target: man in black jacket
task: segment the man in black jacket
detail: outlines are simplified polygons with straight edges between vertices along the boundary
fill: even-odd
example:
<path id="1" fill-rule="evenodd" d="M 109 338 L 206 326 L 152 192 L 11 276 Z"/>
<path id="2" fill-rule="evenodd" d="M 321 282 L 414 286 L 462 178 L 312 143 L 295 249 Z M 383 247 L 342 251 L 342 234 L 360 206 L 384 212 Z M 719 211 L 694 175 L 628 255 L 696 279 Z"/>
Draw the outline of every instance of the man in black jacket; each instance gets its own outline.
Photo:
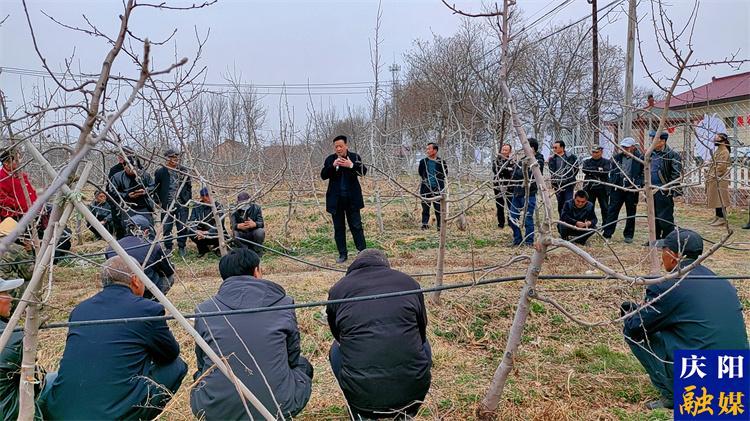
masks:
<path id="1" fill-rule="evenodd" d="M 583 189 L 588 195 L 589 200 L 595 208 L 598 200 L 601 214 L 601 220 L 606 222 L 609 203 L 609 193 L 610 189 L 607 185 L 611 166 L 611 161 L 603 157 L 603 148 L 598 145 L 594 145 L 591 149 L 591 157 L 583 161 L 582 166 L 582 170 L 585 176 L 583 185 Z"/>
<path id="2" fill-rule="evenodd" d="M 326 158 L 321 172 L 321 178 L 329 181 L 326 194 L 326 211 L 332 215 L 334 230 L 334 237 L 339 254 L 337 263 L 344 263 L 348 257 L 345 227 L 347 221 L 357 250 L 361 251 L 366 248 L 366 244 L 360 211 L 364 206 L 361 188 L 358 178 L 366 175 L 367 169 L 359 155 L 348 150 L 348 140 L 346 136 L 340 135 L 333 138 L 334 152 Z"/>
<path id="3" fill-rule="evenodd" d="M 513 246 L 518 246 L 524 243 L 527 245 L 532 245 L 534 241 L 534 214 L 536 207 L 536 195 L 538 188 L 535 180 L 532 174 L 532 164 L 525 155 L 515 163 L 509 187 L 512 191 L 512 198 L 509 213 L 509 224 L 513 232 Z M 535 154 L 535 162 L 543 173 L 544 167 L 544 158 L 542 154 L 538 152 L 538 141 L 534 138 L 529 138 L 528 141 Z M 525 211 L 524 222 L 525 232 L 525 236 L 522 236 L 520 225 L 521 214 Z"/>
<path id="4" fill-rule="evenodd" d="M 301 355 L 300 336 L 294 309 L 278 311 L 196 319 L 195 329 L 216 352 L 226 356 L 228 364 L 240 381 L 253 391 L 264 407 L 281 419 L 291 419 L 301 412 L 310 399 L 313 374 L 313 367 L 305 357 Z M 223 280 L 216 295 L 198 305 L 195 312 L 199 313 L 293 305 L 294 301 L 282 287 L 273 282 L 263 279 L 258 254 L 248 249 L 234 249 L 219 262 L 219 271 Z M 210 420 L 237 420 L 247 418 L 244 401 L 239 395 L 236 385 L 220 372 L 200 348 L 196 346 L 197 370 L 193 378 L 199 383 L 191 390 L 190 403 L 196 418 Z M 253 419 L 262 419 L 261 413 L 248 404 Z"/>
<path id="5" fill-rule="evenodd" d="M 390 417 L 399 414 L 414 416 L 430 387 L 432 359 L 430 347 L 426 337 L 427 315 L 422 292 L 383 300 L 329 304 L 326 308 L 328 323 L 334 339 L 329 356 L 333 371 L 350 407 L 354 419 Z M 385 255 L 380 250 L 368 249 L 361 252 L 347 270 L 347 274 L 330 289 L 328 299 L 333 300 L 391 292 L 417 290 L 421 287 L 412 277 L 392 269 Z"/>
<path id="6" fill-rule="evenodd" d="M 180 155 L 175 149 L 169 149 L 165 152 L 166 164 L 156 170 L 154 175 L 156 195 L 162 208 L 161 217 L 165 250 L 168 255 L 173 249 L 173 240 L 172 233 L 176 223 L 177 235 L 178 252 L 181 256 L 185 256 L 185 248 L 187 240 L 187 229 L 186 224 L 188 216 L 188 209 L 186 205 L 192 198 L 192 184 L 187 168 L 180 165 Z"/>
<path id="7" fill-rule="evenodd" d="M 673 406 L 673 359 L 675 350 L 733 350 L 748 349 L 748 338 L 740 301 L 736 290 L 728 280 L 719 277 L 711 279 L 717 274 L 699 264 L 682 279 L 678 276 L 659 284 L 649 285 L 646 289 L 645 301 L 650 304 L 637 312 L 633 313 L 640 306 L 632 302 L 624 302 L 621 306 L 621 316 L 634 313 L 624 321 L 623 332 L 626 342 L 649 376 L 652 383 L 661 394 L 661 400 L 646 404 L 651 409 Z M 660 248 L 664 268 L 669 272 L 681 269 L 693 263 L 703 252 L 703 240 L 695 231 L 677 228 L 656 244 Z"/>
<path id="8" fill-rule="evenodd" d="M 445 187 L 445 178 L 447 174 L 447 165 L 437 154 L 439 148 L 437 144 L 430 142 L 426 148 L 426 157 L 420 160 L 418 170 L 421 179 L 420 188 L 420 196 L 424 199 L 429 199 L 436 198 L 441 196 Z M 429 229 L 430 208 L 431 204 L 434 209 L 438 231 L 440 228 L 440 216 L 441 208 L 440 202 L 436 200 L 431 202 L 424 200 L 421 202 L 422 210 L 421 229 Z"/>
<path id="9" fill-rule="evenodd" d="M 555 193 L 557 200 L 558 215 L 561 215 L 564 204 L 568 201 L 573 199 L 573 194 L 575 189 L 576 179 L 579 169 L 579 165 L 577 156 L 566 152 L 566 146 L 564 141 L 557 141 L 553 143 L 553 153 L 548 162 L 552 187 L 555 189 Z"/>
<path id="10" fill-rule="evenodd" d="M 151 176 L 143 170 L 140 160 L 134 156 L 129 156 L 124 164 L 124 170 L 114 175 L 111 181 L 114 193 L 117 197 L 118 201 L 124 212 L 121 216 L 121 224 L 126 231 L 128 220 L 135 215 L 140 215 L 148 219 L 153 226 L 153 220 L 154 202 L 152 198 L 154 191 L 154 185 Z"/>
<path id="11" fill-rule="evenodd" d="M 200 258 L 213 249 L 216 253 L 219 246 L 219 236 L 216 224 L 216 219 L 211 204 L 212 200 L 209 194 L 209 189 L 204 187 L 200 191 L 200 201 L 192 208 L 188 224 L 188 230 L 190 231 L 192 240 L 196 245 Z M 222 228 L 224 228 L 224 220 L 222 212 L 222 206 L 218 201 L 214 201 L 214 205 L 218 213 Z"/>
<path id="12" fill-rule="evenodd" d="M 261 206 L 250 201 L 250 195 L 246 192 L 241 192 L 237 198 L 237 208 L 232 214 L 231 219 L 231 223 L 236 242 L 238 247 L 249 248 L 262 256 L 264 252 L 262 245 L 265 239 L 264 221 Z"/>
<path id="13" fill-rule="evenodd" d="M 164 320 L 105 325 L 73 326 L 69 328 L 65 349 L 57 376 L 41 404 L 46 419 L 152 419 L 158 416 L 177 390 L 187 372 L 187 365 L 179 356 L 179 345 Z M 69 317 L 70 322 L 152 316 L 164 316 L 163 305 L 143 298 L 145 286 L 127 266 L 123 258 L 116 256 L 106 260 L 101 272 L 102 291 L 77 305 Z"/>
<path id="14" fill-rule="evenodd" d="M 128 255 L 136 259 L 143 268 L 145 273 L 154 284 L 165 294 L 169 291 L 173 282 L 174 268 L 159 243 L 153 243 L 153 235 L 154 229 L 150 222 L 144 217 L 140 215 L 136 215 L 129 219 L 127 231 L 130 234 L 117 241 L 124 248 Z M 116 255 L 115 251 L 109 246 L 105 252 L 105 257 L 109 259 Z M 146 298 L 152 298 L 153 296 L 150 291 L 146 290 L 144 296 Z"/>
<path id="15" fill-rule="evenodd" d="M 558 230 L 561 237 L 566 240 L 573 236 L 573 242 L 584 245 L 594 232 L 588 230 L 595 230 L 598 221 L 594 209 L 594 205 L 588 199 L 587 193 L 583 190 L 579 190 L 575 194 L 573 199 L 565 203 L 560 220 L 568 225 L 558 224 Z"/>
<path id="16" fill-rule="evenodd" d="M 643 157 L 636 147 L 636 141 L 629 136 L 620 141 L 621 152 L 615 155 L 612 160 L 611 170 L 609 174 L 609 183 L 616 186 L 611 188 L 609 206 L 603 227 L 603 236 L 610 240 L 615 231 L 621 208 L 625 205 L 627 219 L 623 233 L 625 243 L 632 243 L 635 229 L 635 218 L 639 196 L 639 190 L 643 185 L 644 169 L 642 161 Z"/>
<path id="17" fill-rule="evenodd" d="M 652 130 L 650 134 L 655 145 L 652 156 L 651 169 L 651 182 L 654 187 L 660 187 L 654 194 L 654 202 L 656 221 L 656 239 L 665 238 L 674 228 L 674 197 L 681 196 L 681 188 L 677 185 L 682 171 L 681 156 L 667 145 L 668 136 L 667 132 L 662 132 L 657 140 L 656 133 Z"/>
<path id="18" fill-rule="evenodd" d="M 115 231 L 112 214 L 112 209 L 111 205 L 107 199 L 107 194 L 103 191 L 97 190 L 94 196 L 94 201 L 88 206 L 94 216 L 105 228 L 109 232 L 114 235 Z M 89 225 L 89 229 L 94 235 L 96 239 L 101 239 L 101 237 L 96 229 Z"/>
<path id="19" fill-rule="evenodd" d="M 493 162 L 492 168 L 493 180 L 493 190 L 495 199 L 497 224 L 500 229 L 504 228 L 506 223 L 505 210 L 509 205 L 510 198 L 512 197 L 512 192 L 509 188 L 514 168 L 514 163 L 511 158 L 512 148 L 510 144 L 503 144 L 499 154 Z"/>

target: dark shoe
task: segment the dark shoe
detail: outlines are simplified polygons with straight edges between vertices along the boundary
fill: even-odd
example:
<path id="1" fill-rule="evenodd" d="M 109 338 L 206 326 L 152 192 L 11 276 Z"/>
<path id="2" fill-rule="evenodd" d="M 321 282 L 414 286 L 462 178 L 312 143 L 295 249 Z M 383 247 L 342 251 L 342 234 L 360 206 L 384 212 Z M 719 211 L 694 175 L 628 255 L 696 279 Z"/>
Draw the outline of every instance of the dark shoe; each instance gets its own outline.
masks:
<path id="1" fill-rule="evenodd" d="M 213 251 L 213 253 L 218 257 L 222 257 L 221 255 L 221 251 L 218 248 Z"/>
<path id="2" fill-rule="evenodd" d="M 208 252 L 206 251 L 202 251 L 201 253 L 200 251 L 197 257 L 200 258 L 204 257 Z"/>
<path id="3" fill-rule="evenodd" d="M 498 223 L 498 228 L 503 229 L 505 228 L 505 225 L 503 224 Z"/>
<path id="4" fill-rule="evenodd" d="M 170 255 L 172 253 L 173 249 L 172 247 L 165 247 L 164 252 L 165 255 Z"/>
<path id="5" fill-rule="evenodd" d="M 421 227 L 422 230 L 426 230 L 430 227 L 426 224 L 422 224 Z"/>
<path id="6" fill-rule="evenodd" d="M 179 247 L 178 250 L 178 255 L 183 258 L 186 257 L 187 254 L 186 249 L 185 247 Z"/>
<path id="7" fill-rule="evenodd" d="M 633 238 L 629 237 L 624 237 L 624 242 L 628 244 L 634 243 L 633 242 Z"/>
<path id="8" fill-rule="evenodd" d="M 336 263 L 340 264 L 345 262 L 348 258 L 347 256 L 340 256 L 336 259 Z"/>
<path id="9" fill-rule="evenodd" d="M 743 226 L 742 225 L 742 229 L 750 229 L 750 220 L 748 223 Z"/>
<path id="10" fill-rule="evenodd" d="M 603 238 L 607 241 L 609 241 L 613 238 L 610 236 L 604 236 L 603 234 Z"/>
<path id="11" fill-rule="evenodd" d="M 665 400 L 664 398 L 657 400 L 645 403 L 646 408 L 650 410 L 663 409 L 673 409 L 673 402 Z"/>

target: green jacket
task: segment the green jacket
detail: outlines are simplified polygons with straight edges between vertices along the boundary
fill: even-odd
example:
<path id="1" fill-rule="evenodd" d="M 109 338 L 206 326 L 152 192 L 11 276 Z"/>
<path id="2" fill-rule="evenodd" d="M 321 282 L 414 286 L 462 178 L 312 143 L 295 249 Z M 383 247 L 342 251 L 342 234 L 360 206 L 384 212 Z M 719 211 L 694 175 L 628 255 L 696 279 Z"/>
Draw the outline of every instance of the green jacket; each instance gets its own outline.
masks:
<path id="1" fill-rule="evenodd" d="M 20 368 L 22 360 L 22 350 L 23 332 L 14 332 L 5 348 L 0 353 L 0 419 L 5 421 L 16 420 L 18 415 L 19 397 Z M 7 324 L 7 319 L 0 319 L 0 332 L 4 331 Z M 37 404 L 35 419 L 41 420 L 41 414 L 39 406 Z M 41 383 L 37 383 L 35 390 L 36 396 L 39 396 Z"/>

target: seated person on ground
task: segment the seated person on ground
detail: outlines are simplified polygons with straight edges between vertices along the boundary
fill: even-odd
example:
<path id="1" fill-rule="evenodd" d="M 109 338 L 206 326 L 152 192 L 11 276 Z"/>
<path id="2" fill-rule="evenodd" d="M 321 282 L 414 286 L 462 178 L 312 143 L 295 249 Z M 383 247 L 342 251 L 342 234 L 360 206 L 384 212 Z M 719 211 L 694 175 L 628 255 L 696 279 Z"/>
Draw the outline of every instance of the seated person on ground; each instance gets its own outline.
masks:
<path id="1" fill-rule="evenodd" d="M 248 193 L 242 192 L 237 197 L 238 204 L 237 210 L 232 214 L 231 219 L 232 228 L 237 246 L 252 249 L 262 256 L 263 252 L 263 248 L 254 244 L 263 244 L 265 239 L 264 222 L 260 205 L 250 202 L 250 197 Z"/>
<path id="2" fill-rule="evenodd" d="M 430 346 L 426 337 L 427 314 L 422 293 L 379 300 L 329 304 L 326 308 L 328 323 L 334 338 L 329 357 L 332 369 L 350 407 L 353 417 L 373 418 L 415 416 L 430 387 L 432 359 Z M 330 289 L 328 299 L 332 300 L 376 294 L 420 289 L 420 285 L 408 275 L 390 268 L 390 264 L 383 251 L 365 248 L 348 268 L 347 274 Z"/>
<path id="3" fill-rule="evenodd" d="M 55 249 L 55 259 L 57 260 L 69 257 L 72 244 L 71 237 L 72 239 L 72 232 L 66 225 L 60 234 L 60 237 Z M 38 237 L 41 241 L 48 226 L 53 206 L 52 203 L 46 203 L 44 207 L 41 210 L 37 225 Z"/>
<path id="4" fill-rule="evenodd" d="M 574 228 L 558 223 L 558 230 L 561 238 L 566 239 L 573 238 L 573 242 L 584 245 L 595 232 L 590 230 L 595 230 L 598 221 L 594 210 L 594 206 L 588 199 L 587 193 L 583 190 L 579 190 L 575 194 L 573 199 L 566 202 L 563 207 L 561 215 L 561 221 L 577 228 Z"/>
<path id="5" fill-rule="evenodd" d="M 310 398 L 313 373 L 313 367 L 300 351 L 300 336 L 294 309 L 288 310 L 196 319 L 195 328 L 214 350 L 228 356 L 228 362 L 235 374 L 256 396 L 266 408 L 280 419 L 290 419 L 301 412 Z M 231 251 L 220 260 L 219 269 L 223 281 L 216 295 L 197 306 L 196 313 L 244 309 L 293 304 L 293 300 L 280 285 L 262 278 L 260 259 L 252 250 L 242 248 Z M 248 417 L 236 386 L 223 374 L 214 368 L 210 359 L 196 346 L 198 371 L 193 375 L 198 382 L 191 392 L 191 408 L 196 417 L 208 419 L 242 419 Z M 248 404 L 254 419 L 262 419 L 261 414 Z M 252 351 L 254 359 L 248 354 L 247 348 Z"/>
<path id="6" fill-rule="evenodd" d="M 150 222 L 144 217 L 140 215 L 135 215 L 128 220 L 127 231 L 127 236 L 117 242 L 129 255 L 137 260 L 142 267 L 148 256 L 148 263 L 144 266 L 144 271 L 151 281 L 165 294 L 169 291 L 173 282 L 174 269 L 168 257 L 164 254 L 163 249 L 159 243 L 153 243 L 153 236 L 154 230 Z M 115 251 L 109 246 L 104 255 L 108 259 L 116 255 Z M 152 298 L 153 296 L 150 291 L 146 290 L 143 298 Z"/>
<path id="7" fill-rule="evenodd" d="M 105 192 L 100 190 L 95 193 L 95 198 L 89 206 L 89 208 L 97 220 L 106 228 L 108 232 L 114 234 L 115 230 L 112 215 L 111 203 L 109 202 Z M 102 238 L 101 237 L 98 232 L 91 226 L 89 226 L 90 231 L 92 232 L 97 240 Z"/>
<path id="8" fill-rule="evenodd" d="M 152 419 L 158 416 L 179 387 L 187 371 L 187 365 L 179 356 L 179 347 L 165 320 L 157 321 L 140 321 L 124 324 L 73 326 L 69 328 L 64 352 L 57 376 L 41 403 L 46 419 Z M 130 270 L 122 257 L 116 256 L 105 261 L 101 273 L 102 291 L 79 304 L 70 314 L 69 321 L 127 318 L 165 315 L 165 310 L 161 304 L 142 298 L 145 287 L 139 278 Z"/>
<path id="9" fill-rule="evenodd" d="M 7 420 L 14 420 L 18 417 L 19 403 L 19 389 L 23 351 L 23 332 L 18 331 L 11 334 L 9 341 L 0 354 L 0 419 Z M 11 294 L 15 290 L 21 290 L 20 286 L 24 284 L 24 279 L 0 279 L 0 334 L 4 330 L 15 306 L 15 301 Z M 41 380 L 35 384 L 35 396 L 39 396 L 43 383 Z M 36 370 L 37 379 L 44 379 L 44 373 L 38 366 Z M 40 417 L 40 409 L 37 404 L 36 415 Z"/>
<path id="10" fill-rule="evenodd" d="M 740 302 L 735 287 L 727 280 L 720 277 L 700 280 L 699 276 L 717 276 L 713 271 L 699 264 L 674 288 L 680 277 L 646 287 L 646 299 L 647 303 L 674 287 L 670 292 L 625 320 L 623 332 L 627 343 L 648 374 L 652 383 L 661 394 L 660 400 L 648 403 L 650 409 L 673 406 L 673 356 L 675 350 L 729 350 L 748 349 L 748 338 Z M 663 265 L 667 271 L 679 270 L 693 263 L 703 252 L 703 241 L 700 235 L 690 230 L 677 228 L 655 246 L 660 248 Z M 634 311 L 640 306 L 632 302 L 624 302 L 621 307 L 622 316 Z"/>
<path id="11" fill-rule="evenodd" d="M 196 244 L 200 258 L 201 257 L 212 250 L 218 254 L 219 239 L 215 216 L 211 204 L 211 198 L 207 188 L 200 189 L 200 202 L 196 204 L 192 208 L 188 224 L 188 228 L 190 232 L 192 241 Z M 214 202 L 222 224 L 222 229 L 224 226 L 222 208 L 219 202 Z"/>

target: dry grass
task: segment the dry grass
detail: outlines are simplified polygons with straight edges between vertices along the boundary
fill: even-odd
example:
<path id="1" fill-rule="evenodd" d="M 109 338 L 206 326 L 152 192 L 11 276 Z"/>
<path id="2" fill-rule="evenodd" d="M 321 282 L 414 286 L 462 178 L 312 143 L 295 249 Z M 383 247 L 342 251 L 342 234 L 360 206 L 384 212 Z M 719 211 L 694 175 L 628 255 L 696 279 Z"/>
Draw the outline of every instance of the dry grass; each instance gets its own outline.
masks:
<path id="1" fill-rule="evenodd" d="M 670 419 L 669 411 L 646 413 L 642 403 L 658 396 L 621 338 L 619 324 L 587 330 L 569 321 L 548 305 L 534 303 L 511 378 L 502 400 L 501 419 Z M 520 282 L 445 293 L 442 307 L 429 306 L 428 334 L 434 351 L 433 385 L 418 419 L 472 419 L 475 406 L 481 398 L 500 359 L 518 297 Z M 408 273 L 431 272 L 436 258 L 437 232 L 418 230 L 417 203 L 410 199 L 392 201 L 386 208 L 386 233 L 378 236 L 372 206 L 368 205 L 364 217 L 369 244 L 386 249 L 394 266 Z M 313 204 L 297 208 L 286 233 L 281 232 L 287 209 L 283 201 L 264 205 L 270 247 L 283 246 L 301 257 L 331 266 L 335 253 L 330 225 L 322 208 Z M 346 419 L 345 403 L 326 360 L 331 338 L 321 308 L 298 310 L 303 352 L 315 367 L 313 396 L 299 419 Z M 485 202 L 468 214 L 469 229 L 463 233 L 451 226 L 446 264 L 450 269 L 498 264 L 515 254 L 529 253 L 529 249 L 509 249 L 510 231 L 496 229 L 492 204 Z M 565 305 L 571 311 L 588 320 L 616 318 L 621 300 L 642 298 L 642 289 L 619 285 L 613 282 L 543 281 L 539 288 Z M 263 262 L 264 276 L 282 285 L 297 302 L 326 299 L 328 288 L 339 278 L 339 274 L 314 269 L 279 257 L 269 256 Z M 168 295 L 181 310 L 188 311 L 218 289 L 217 258 L 198 260 L 192 254 L 186 262 L 177 262 L 178 282 Z M 64 320 L 72 306 L 97 292 L 96 267 L 69 266 L 55 268 L 54 307 L 45 311 L 52 320 Z M 195 368 L 194 343 L 184 331 L 171 324 L 191 370 L 163 419 L 191 419 L 188 390 Z M 644 258 L 645 223 L 638 221 L 635 245 L 622 244 L 619 231 L 613 248 L 630 273 L 646 273 Z M 718 273 L 746 274 L 750 269 L 749 253 L 722 249 L 706 263 Z M 39 361 L 49 369 L 55 369 L 64 349 L 65 330 L 44 330 Z M 711 216 L 708 210 L 680 205 L 678 211 L 680 225 L 697 229 L 708 239 L 718 239 L 722 231 L 706 226 L 703 221 Z M 581 260 L 559 249 L 551 253 L 544 265 L 542 274 L 588 272 Z M 598 239 L 586 248 L 612 266 L 619 263 Z M 750 321 L 750 282 L 736 282 L 745 307 L 745 318 Z M 488 276 L 503 276 L 525 272 L 521 263 Z M 736 210 L 729 216 L 734 228 L 743 223 L 746 214 Z M 750 243 L 750 231 L 736 230 L 735 241 Z M 447 282 L 471 281 L 471 275 L 448 276 Z M 432 278 L 418 278 L 423 285 L 430 285 Z M 103 242 L 85 247 L 89 250 L 103 247 Z"/>

